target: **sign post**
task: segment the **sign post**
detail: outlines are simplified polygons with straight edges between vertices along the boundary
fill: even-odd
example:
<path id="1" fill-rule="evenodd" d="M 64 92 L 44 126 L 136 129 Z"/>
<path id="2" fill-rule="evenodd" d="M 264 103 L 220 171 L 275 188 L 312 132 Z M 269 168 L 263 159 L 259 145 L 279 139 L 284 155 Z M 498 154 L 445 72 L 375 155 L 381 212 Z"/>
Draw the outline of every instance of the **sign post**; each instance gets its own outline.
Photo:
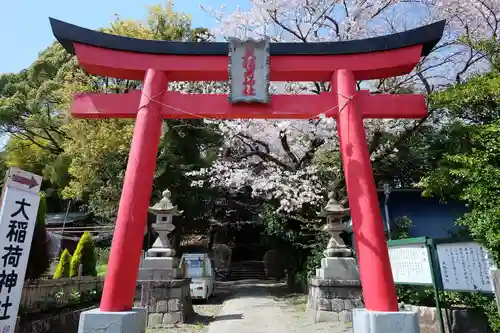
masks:
<path id="1" fill-rule="evenodd" d="M 434 264 L 431 248 L 432 240 L 425 237 L 417 238 L 394 240 L 388 242 L 388 248 L 392 272 L 395 284 L 418 285 L 424 286 L 428 285 L 433 287 L 438 320 L 441 333 L 445 333 L 443 317 L 442 319 L 441 303 L 438 284 L 439 280 L 434 268 Z M 449 319 L 447 318 L 448 325 L 450 325 Z"/>
<path id="2" fill-rule="evenodd" d="M 36 220 L 40 198 L 38 194 L 42 180 L 40 176 L 15 168 L 10 168 L 6 175 L 2 192 L 0 214 L 0 333 L 9 333 L 14 332 L 23 289 L 24 281 Z"/>
<path id="3" fill-rule="evenodd" d="M 470 292 L 477 292 L 490 294 L 495 291 L 492 272 L 495 266 L 488 252 L 481 246 L 467 238 L 432 239 L 424 237 L 395 240 L 388 242 L 390 262 L 394 280 L 396 284 L 418 285 L 433 285 L 437 314 L 441 331 L 444 332 L 444 322 L 441 314 L 440 297 L 439 291 Z M 448 329 L 451 333 L 451 323 L 447 311 L 445 312 Z"/>

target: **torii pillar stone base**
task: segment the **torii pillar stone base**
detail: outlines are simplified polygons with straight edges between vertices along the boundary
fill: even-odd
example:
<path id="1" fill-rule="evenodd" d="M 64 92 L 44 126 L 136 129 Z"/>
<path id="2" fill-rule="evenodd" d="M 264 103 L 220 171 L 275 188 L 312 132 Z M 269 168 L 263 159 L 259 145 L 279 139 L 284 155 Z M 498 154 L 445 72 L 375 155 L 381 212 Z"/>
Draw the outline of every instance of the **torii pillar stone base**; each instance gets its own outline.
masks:
<path id="1" fill-rule="evenodd" d="M 89 310 L 81 313 L 79 323 L 78 333 L 102 332 L 109 333 L 146 333 L 146 328 L 147 308 L 134 308 L 130 311 L 110 312 L 104 312 L 98 309 Z"/>
<path id="2" fill-rule="evenodd" d="M 395 312 L 384 312 L 372 311 L 364 309 L 353 309 L 353 333 L 420 333 L 419 320 L 418 313 L 405 311 Z"/>

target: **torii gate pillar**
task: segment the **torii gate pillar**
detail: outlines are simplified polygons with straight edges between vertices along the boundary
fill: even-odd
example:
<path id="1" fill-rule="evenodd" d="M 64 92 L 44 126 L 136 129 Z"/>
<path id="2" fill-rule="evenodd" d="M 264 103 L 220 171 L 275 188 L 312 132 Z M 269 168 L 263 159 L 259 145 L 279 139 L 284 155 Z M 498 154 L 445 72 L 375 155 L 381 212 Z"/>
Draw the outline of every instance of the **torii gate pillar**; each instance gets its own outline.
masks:
<path id="1" fill-rule="evenodd" d="M 337 116 L 337 123 L 340 147 L 344 169 L 351 215 L 353 222 L 353 228 L 358 256 L 358 261 L 364 264 L 359 266 L 365 302 L 365 306 L 370 309 L 376 309 L 380 311 L 398 311 L 397 298 L 393 280 L 389 257 L 379 254 L 388 252 L 377 195 L 362 114 L 352 99 L 356 94 L 356 80 L 351 70 L 342 69 L 335 72 L 332 79 L 332 91 L 336 92 L 335 96 L 338 100 L 338 106 L 340 111 Z"/>
<path id="2" fill-rule="evenodd" d="M 158 148 L 161 136 L 163 119 L 157 110 L 162 109 L 159 104 L 150 100 L 151 95 L 160 99 L 168 86 L 167 78 L 164 72 L 151 69 L 146 72 L 143 89 L 139 105 L 124 181 L 110 256 L 100 308 L 104 310 L 117 311 L 131 310 L 130 301 L 134 299 L 135 289 L 125 283 L 129 280 L 123 277 L 137 277 L 137 269 L 140 263 L 140 256 L 137 256 L 137 249 L 142 249 L 143 243 L 144 225 L 143 221 L 148 210 L 156 165 Z"/>
<path id="3" fill-rule="evenodd" d="M 411 312 L 398 312 L 396 295 L 376 192 L 363 122 L 363 118 L 421 118 L 427 115 L 424 96 L 418 95 L 371 95 L 366 91 L 356 91 L 356 81 L 390 77 L 410 73 L 422 57 L 428 55 L 440 39 L 444 29 L 444 21 L 401 33 L 375 38 L 338 43 L 270 43 L 264 60 L 258 60 L 251 49 L 242 50 L 224 43 L 189 43 L 140 40 L 105 34 L 51 19 L 53 33 L 67 51 L 76 55 L 81 66 L 90 74 L 135 80 L 144 80 L 143 89 L 124 94 L 83 94 L 76 96 L 72 108 L 72 114 L 77 117 L 92 118 L 137 118 L 132 142 L 100 310 L 94 310 L 82 313 L 79 332 L 87 332 L 106 329 L 115 324 L 124 332 L 145 332 L 145 310 L 132 308 L 138 270 L 142 237 L 147 215 L 161 130 L 161 119 L 184 118 L 211 118 L 226 119 L 249 118 L 284 119 L 311 119 L 336 105 L 336 111 L 329 111 L 326 115 L 337 119 L 340 144 L 354 229 L 364 300 L 366 309 L 354 311 L 354 333 L 419 333 L 418 316 Z M 265 96 L 263 104 L 230 104 L 227 95 L 182 94 L 168 91 L 168 81 L 215 81 L 228 80 L 229 51 L 233 52 L 231 56 L 236 62 L 243 53 L 245 73 L 238 72 L 239 79 L 244 80 L 245 92 L 252 92 L 254 87 L 246 88 L 258 77 L 279 81 L 332 81 L 332 92 L 318 95 L 285 95 Z M 242 97 L 249 102 L 254 101 L 252 97 Z"/>

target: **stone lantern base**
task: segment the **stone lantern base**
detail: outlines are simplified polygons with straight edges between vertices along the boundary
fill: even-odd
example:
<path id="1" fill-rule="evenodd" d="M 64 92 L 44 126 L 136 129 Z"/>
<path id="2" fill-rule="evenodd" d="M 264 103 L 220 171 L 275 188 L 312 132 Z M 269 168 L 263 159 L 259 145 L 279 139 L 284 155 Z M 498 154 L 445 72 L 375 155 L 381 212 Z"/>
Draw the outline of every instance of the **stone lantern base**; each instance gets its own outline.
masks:
<path id="1" fill-rule="evenodd" d="M 138 274 L 138 280 L 165 280 L 176 279 L 181 278 L 183 274 L 182 269 L 178 267 L 179 265 L 179 259 L 171 257 L 147 257 L 141 261 L 141 262 Z"/>
<path id="2" fill-rule="evenodd" d="M 362 293 L 361 285 L 359 280 L 340 280 L 317 278 L 313 278 L 309 280 L 309 288 L 307 310 L 310 316 L 317 322 L 330 321 L 348 323 L 352 322 L 352 310 L 355 308 L 363 308 Z"/>
<path id="3" fill-rule="evenodd" d="M 356 261 L 353 257 L 327 257 L 321 259 L 321 268 L 316 269 L 316 277 L 321 279 L 338 280 L 342 281 L 345 280 L 359 280 L 359 272 Z M 345 252 L 351 253 L 351 251 L 346 249 Z"/>
<path id="4" fill-rule="evenodd" d="M 137 281 L 135 299 L 133 305 L 137 307 L 146 308 L 147 314 L 147 328 L 162 328 L 169 327 L 174 324 L 187 322 L 195 315 L 190 294 L 190 283 L 191 279 L 187 278 L 184 279 L 177 279 L 165 281 Z"/>
<path id="5" fill-rule="evenodd" d="M 316 277 L 309 280 L 308 310 L 314 317 L 314 321 L 329 321 L 352 322 L 352 310 L 355 308 L 360 308 L 364 307 L 362 299 L 362 292 L 356 260 L 351 256 L 353 252 L 345 248 L 329 248 L 325 253 L 331 255 L 337 255 L 334 257 L 326 257 L 321 260 L 321 268 L 316 270 Z"/>

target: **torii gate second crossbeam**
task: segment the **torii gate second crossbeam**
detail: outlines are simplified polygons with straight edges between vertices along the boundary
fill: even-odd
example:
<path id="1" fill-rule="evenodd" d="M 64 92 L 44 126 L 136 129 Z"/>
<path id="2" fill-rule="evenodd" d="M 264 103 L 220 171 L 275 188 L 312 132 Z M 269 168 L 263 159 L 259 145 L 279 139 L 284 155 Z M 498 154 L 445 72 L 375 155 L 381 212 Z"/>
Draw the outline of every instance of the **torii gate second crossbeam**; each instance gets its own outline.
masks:
<path id="1" fill-rule="evenodd" d="M 424 97 L 420 95 L 371 95 L 366 91 L 356 91 L 356 81 L 396 76 L 411 72 L 422 56 L 427 55 L 440 39 L 444 28 L 444 21 L 401 33 L 369 39 L 334 43 L 269 43 L 269 79 L 276 81 L 331 81 L 331 92 L 314 95 L 273 95 L 267 103 L 232 104 L 228 102 L 228 95 L 186 94 L 167 91 L 169 81 L 209 81 L 228 80 L 229 43 L 194 43 L 142 40 L 105 34 L 51 19 L 54 34 L 68 52 L 76 55 L 81 66 L 91 74 L 126 79 L 143 80 L 143 89 L 125 94 L 80 94 L 73 100 L 72 115 L 84 118 L 136 118 L 136 123 L 124 183 L 100 309 L 104 311 L 127 311 L 132 308 L 144 228 L 149 204 L 158 147 L 163 119 L 180 118 L 211 118 L 226 119 L 249 118 L 284 119 L 310 119 L 329 109 L 327 116 L 336 118 L 355 238 L 365 306 L 370 311 L 398 311 L 397 300 L 363 122 L 363 118 L 423 118 L 427 113 Z"/>

